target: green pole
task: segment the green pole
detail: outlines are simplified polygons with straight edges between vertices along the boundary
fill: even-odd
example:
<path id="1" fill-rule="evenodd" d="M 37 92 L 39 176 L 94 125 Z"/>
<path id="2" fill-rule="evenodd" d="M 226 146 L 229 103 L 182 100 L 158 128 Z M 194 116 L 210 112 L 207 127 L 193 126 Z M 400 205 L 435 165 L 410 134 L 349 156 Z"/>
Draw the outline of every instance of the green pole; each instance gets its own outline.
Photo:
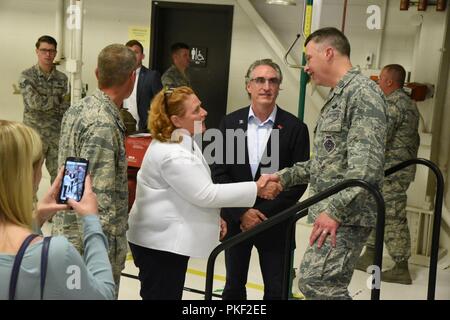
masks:
<path id="1" fill-rule="evenodd" d="M 306 91 L 306 87 L 309 77 L 307 73 L 301 68 L 300 83 L 300 92 L 298 110 L 298 118 L 303 121 L 304 120 L 305 104 Z M 312 15 L 313 0 L 307 0 L 306 7 L 306 11 L 304 14 L 304 28 L 303 32 L 306 37 L 310 35 L 311 31 Z M 302 66 L 306 65 L 306 60 L 304 52 L 302 54 Z"/>
<path id="2" fill-rule="evenodd" d="M 305 108 L 306 90 L 307 82 L 309 81 L 309 77 L 307 73 L 302 69 L 301 68 L 300 81 L 300 91 L 298 109 L 298 118 L 303 121 L 304 119 Z M 306 54 L 302 53 L 302 66 L 306 65 L 306 60 L 305 55 Z"/>

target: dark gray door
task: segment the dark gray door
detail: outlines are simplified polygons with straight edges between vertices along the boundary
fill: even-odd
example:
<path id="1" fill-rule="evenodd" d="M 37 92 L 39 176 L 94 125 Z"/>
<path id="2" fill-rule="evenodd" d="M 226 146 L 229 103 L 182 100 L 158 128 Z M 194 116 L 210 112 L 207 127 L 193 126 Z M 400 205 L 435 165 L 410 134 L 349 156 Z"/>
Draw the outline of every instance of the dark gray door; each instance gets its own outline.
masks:
<path id="1" fill-rule="evenodd" d="M 171 64 L 170 55 L 170 45 L 176 42 L 183 42 L 195 49 L 190 54 L 196 56 L 196 62 L 192 61 L 190 69 L 192 87 L 208 112 L 206 124 L 208 128 L 218 127 L 220 120 L 226 113 L 231 42 L 233 11 L 233 6 L 152 1 L 151 44 L 150 66 L 162 74 Z"/>

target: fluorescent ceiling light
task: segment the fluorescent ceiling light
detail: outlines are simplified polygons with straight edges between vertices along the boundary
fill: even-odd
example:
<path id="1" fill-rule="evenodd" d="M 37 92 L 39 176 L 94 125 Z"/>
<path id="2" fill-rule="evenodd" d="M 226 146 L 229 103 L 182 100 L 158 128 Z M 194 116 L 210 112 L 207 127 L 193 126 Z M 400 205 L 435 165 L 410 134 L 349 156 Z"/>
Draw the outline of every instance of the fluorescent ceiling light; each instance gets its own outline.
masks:
<path id="1" fill-rule="evenodd" d="M 266 0 L 267 5 L 268 4 L 272 4 L 287 5 L 296 5 L 296 4 L 295 0 Z"/>

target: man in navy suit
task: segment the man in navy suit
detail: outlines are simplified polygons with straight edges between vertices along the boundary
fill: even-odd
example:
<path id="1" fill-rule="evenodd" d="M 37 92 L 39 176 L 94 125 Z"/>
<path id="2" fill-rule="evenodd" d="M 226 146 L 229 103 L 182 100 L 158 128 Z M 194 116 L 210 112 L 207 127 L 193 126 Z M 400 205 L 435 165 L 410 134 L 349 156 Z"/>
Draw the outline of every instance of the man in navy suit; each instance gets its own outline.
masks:
<path id="1" fill-rule="evenodd" d="M 309 159 L 309 136 L 307 126 L 296 117 L 277 106 L 276 101 L 282 80 L 282 73 L 278 65 L 269 59 L 256 60 L 249 68 L 246 75 L 246 89 L 251 100 L 251 105 L 238 110 L 224 117 L 220 126 L 224 139 L 223 164 L 216 163 L 211 166 L 214 183 L 226 183 L 257 180 L 262 173 L 270 173 Z M 226 276 L 226 284 L 222 295 L 223 299 L 232 299 L 241 300 L 246 299 L 246 285 L 250 259 L 253 246 L 257 247 L 264 284 L 264 299 L 280 299 L 284 266 L 283 254 L 287 229 L 287 224 L 282 224 L 270 229 L 246 242 L 233 247 L 225 251 Z M 258 198 L 253 208 L 223 208 L 221 214 L 222 218 L 227 221 L 228 229 L 227 238 L 252 228 L 263 221 L 294 205 L 306 190 L 307 185 L 300 185 L 280 193 L 274 201 Z M 245 149 L 237 146 L 239 132 L 245 132 Z M 233 160 L 230 164 L 229 154 L 234 148 Z M 233 139 L 226 131 L 231 129 L 235 134 Z M 245 151 L 245 155 L 239 154 Z"/>
<path id="2" fill-rule="evenodd" d="M 142 131 L 147 131 L 147 119 L 151 101 L 156 94 L 162 89 L 161 76 L 157 71 L 150 70 L 142 65 L 142 61 L 145 57 L 142 44 L 136 40 L 130 40 L 125 45 L 135 52 L 137 61 L 136 77 L 135 86 L 133 91 L 129 98 L 124 101 L 124 109 L 126 107 L 138 124 L 137 130 Z"/>

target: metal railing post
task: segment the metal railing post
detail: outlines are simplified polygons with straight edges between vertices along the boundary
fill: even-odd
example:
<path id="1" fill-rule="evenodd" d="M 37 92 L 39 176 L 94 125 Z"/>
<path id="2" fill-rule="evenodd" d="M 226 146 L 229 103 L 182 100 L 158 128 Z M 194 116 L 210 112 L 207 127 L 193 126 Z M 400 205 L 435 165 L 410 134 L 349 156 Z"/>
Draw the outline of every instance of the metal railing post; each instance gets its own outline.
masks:
<path id="1" fill-rule="evenodd" d="M 431 248 L 429 274 L 427 294 L 427 300 L 435 300 L 435 294 L 437 270 L 438 253 L 439 247 L 440 229 L 442 213 L 444 182 L 443 176 L 439 168 L 432 161 L 425 159 L 419 158 L 405 161 L 385 171 L 385 177 L 413 164 L 421 164 L 430 168 L 436 176 L 436 186 L 435 209 L 433 221 L 432 241 Z"/>
<path id="2" fill-rule="evenodd" d="M 384 234 L 384 216 L 385 210 L 383 197 L 377 187 L 363 180 L 352 179 L 344 181 L 321 192 L 285 210 L 273 217 L 259 224 L 250 230 L 232 237 L 218 245 L 211 253 L 208 259 L 207 265 L 205 289 L 205 300 L 211 300 L 212 296 L 214 264 L 218 254 L 222 251 L 236 244 L 244 241 L 290 218 L 292 223 L 303 216 L 297 212 L 303 213 L 307 208 L 340 191 L 349 187 L 360 187 L 365 189 L 374 196 L 377 206 L 378 217 L 377 222 L 381 233 Z M 379 299 L 379 289 L 372 288 L 372 299 Z M 288 293 L 286 289 L 289 286 L 284 279 L 284 287 L 283 296 L 285 299 Z M 375 243 L 380 242 L 380 238 L 378 236 Z M 285 262 L 292 258 L 285 257 Z M 376 244 L 376 249 L 381 246 Z M 290 251 L 284 253 L 290 255 Z M 381 270 L 381 258 L 379 266 Z M 285 273 L 284 278 L 288 277 Z"/>

